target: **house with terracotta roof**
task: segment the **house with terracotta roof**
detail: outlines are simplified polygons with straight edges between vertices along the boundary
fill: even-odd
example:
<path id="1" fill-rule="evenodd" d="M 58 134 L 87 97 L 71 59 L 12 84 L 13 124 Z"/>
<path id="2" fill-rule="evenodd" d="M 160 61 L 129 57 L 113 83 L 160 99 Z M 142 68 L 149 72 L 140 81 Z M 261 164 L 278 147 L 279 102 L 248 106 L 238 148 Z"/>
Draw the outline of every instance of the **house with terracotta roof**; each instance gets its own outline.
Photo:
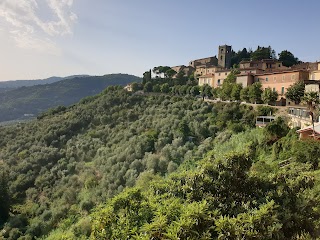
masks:
<path id="1" fill-rule="evenodd" d="M 320 140 L 320 123 L 315 123 L 314 126 L 308 126 L 297 131 L 298 134 L 299 132 L 300 138 L 301 139 L 313 139 Z"/>
<path id="2" fill-rule="evenodd" d="M 241 61 L 239 65 L 239 69 L 255 70 L 259 69 L 258 70 L 265 72 L 271 72 L 275 71 L 284 70 L 288 69 L 288 68 L 282 65 L 282 62 L 274 59 L 263 59 L 261 60 L 245 60 Z"/>
<path id="3" fill-rule="evenodd" d="M 262 85 L 263 90 L 269 87 L 274 91 L 278 92 L 279 96 L 284 98 L 285 94 L 290 86 L 299 81 L 301 81 L 308 80 L 309 76 L 309 72 L 305 70 L 287 70 L 285 71 L 278 71 L 267 73 L 265 73 L 255 74 L 254 78 L 254 82 L 260 82 Z"/>

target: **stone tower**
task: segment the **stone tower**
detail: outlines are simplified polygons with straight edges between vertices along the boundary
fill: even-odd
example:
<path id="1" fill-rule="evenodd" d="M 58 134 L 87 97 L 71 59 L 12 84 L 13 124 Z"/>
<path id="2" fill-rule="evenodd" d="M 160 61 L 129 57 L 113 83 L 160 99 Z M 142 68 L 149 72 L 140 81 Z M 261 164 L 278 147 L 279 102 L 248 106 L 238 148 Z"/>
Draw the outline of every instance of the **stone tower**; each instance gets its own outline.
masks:
<path id="1" fill-rule="evenodd" d="M 232 47 L 227 45 L 221 45 L 223 46 L 219 46 L 218 59 L 218 65 L 224 68 L 228 68 L 227 69 L 231 68 L 231 53 Z"/>

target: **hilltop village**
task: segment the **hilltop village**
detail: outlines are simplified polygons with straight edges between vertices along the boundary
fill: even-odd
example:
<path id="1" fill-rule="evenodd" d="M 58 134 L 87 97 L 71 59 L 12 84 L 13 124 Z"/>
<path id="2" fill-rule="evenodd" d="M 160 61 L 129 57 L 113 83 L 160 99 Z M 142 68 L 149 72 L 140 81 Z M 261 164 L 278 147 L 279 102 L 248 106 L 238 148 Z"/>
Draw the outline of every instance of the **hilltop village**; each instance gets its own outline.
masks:
<path id="1" fill-rule="evenodd" d="M 290 127 L 308 128 L 314 122 L 318 124 L 319 120 L 319 113 L 318 109 L 319 99 L 320 73 L 320 62 L 302 62 L 290 52 L 286 50 L 282 51 L 277 58 L 274 50 L 270 47 L 259 47 L 254 51 L 245 49 L 237 52 L 233 51 L 232 46 L 226 45 L 222 45 L 218 47 L 218 56 L 214 56 L 193 60 L 189 62 L 188 66 L 183 65 L 173 66 L 158 66 L 144 73 L 142 84 L 136 83 L 126 86 L 125 89 L 135 92 L 141 90 L 144 92 L 165 93 L 170 93 L 176 95 L 187 95 L 200 96 L 204 99 L 219 101 L 241 101 L 242 103 L 265 104 L 273 106 L 281 110 L 280 112 L 288 118 Z M 320 136 L 320 124 L 315 128 Z M 270 120 L 266 118 L 263 121 L 263 125 Z M 312 130 L 307 129 L 308 133 Z"/>
<path id="2" fill-rule="evenodd" d="M 299 62 L 291 66 L 285 66 L 282 61 L 273 58 L 254 60 L 249 58 L 241 60 L 237 66 L 232 66 L 232 46 L 223 45 L 218 47 L 218 56 L 203 58 L 190 61 L 188 66 L 183 65 L 171 67 L 177 73 L 183 71 L 186 76 L 193 72 L 198 82 L 198 86 L 202 87 L 207 85 L 213 88 L 220 88 L 231 73 L 235 73 L 235 83 L 241 85 L 245 88 L 255 83 L 259 82 L 263 91 L 270 89 L 277 94 L 276 101 L 271 105 L 284 106 L 288 106 L 288 114 L 291 118 L 291 123 L 292 127 L 304 127 L 310 125 L 310 112 L 305 103 L 301 101 L 295 101 L 286 97 L 287 89 L 298 83 L 303 83 L 304 87 L 306 93 L 311 92 L 316 92 L 319 97 L 320 75 L 320 62 Z M 314 120 L 318 123 L 318 118 Z"/>
<path id="3" fill-rule="evenodd" d="M 286 101 L 285 95 L 288 87 L 299 81 L 304 81 L 308 91 L 319 91 L 320 80 L 320 62 L 306 63 L 302 63 L 288 67 L 284 66 L 281 61 L 274 59 L 269 59 L 255 60 L 247 59 L 241 61 L 237 69 L 239 71 L 236 75 L 236 83 L 242 84 L 244 88 L 256 82 L 260 82 L 262 86 L 262 89 L 270 88 L 278 93 L 278 105 L 291 105 L 290 101 Z M 214 88 L 222 86 L 224 81 L 232 71 L 234 69 L 231 65 L 231 56 L 232 46 L 224 45 L 219 47 L 218 52 L 218 56 L 203 58 L 190 61 L 189 66 L 183 66 L 185 65 L 171 67 L 177 72 L 183 71 L 187 74 L 193 71 L 198 81 L 198 85 L 202 86 L 206 84 Z"/>

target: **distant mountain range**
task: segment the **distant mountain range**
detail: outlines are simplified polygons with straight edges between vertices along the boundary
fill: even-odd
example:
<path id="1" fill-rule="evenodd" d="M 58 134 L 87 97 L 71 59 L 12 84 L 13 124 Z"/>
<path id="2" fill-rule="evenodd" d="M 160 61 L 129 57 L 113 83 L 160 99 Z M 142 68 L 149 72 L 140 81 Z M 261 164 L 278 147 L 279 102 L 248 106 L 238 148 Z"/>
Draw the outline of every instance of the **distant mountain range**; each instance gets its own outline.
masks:
<path id="1" fill-rule="evenodd" d="M 53 77 L 42 80 L 24 80 L 8 82 L 0 82 L 0 89 L 3 88 L 0 92 L 0 122 L 15 120 L 21 120 L 31 118 L 48 109 L 61 105 L 68 106 L 77 102 L 82 98 L 100 93 L 102 90 L 111 85 L 125 85 L 132 82 L 137 82 L 141 81 L 141 78 L 132 75 L 122 74 L 109 74 L 111 75 L 97 76 L 73 76 L 65 78 Z M 33 84 L 39 82 L 41 83 L 36 85 Z"/>
<path id="2" fill-rule="evenodd" d="M 0 92 L 2 92 L 14 89 L 15 88 L 32 86 L 37 85 L 51 84 L 52 83 L 63 80 L 64 79 L 68 79 L 78 77 L 89 77 L 89 75 L 71 75 L 73 76 L 63 77 L 57 77 L 55 76 L 44 79 L 30 80 L 20 80 L 4 81 L 0 81 Z"/>

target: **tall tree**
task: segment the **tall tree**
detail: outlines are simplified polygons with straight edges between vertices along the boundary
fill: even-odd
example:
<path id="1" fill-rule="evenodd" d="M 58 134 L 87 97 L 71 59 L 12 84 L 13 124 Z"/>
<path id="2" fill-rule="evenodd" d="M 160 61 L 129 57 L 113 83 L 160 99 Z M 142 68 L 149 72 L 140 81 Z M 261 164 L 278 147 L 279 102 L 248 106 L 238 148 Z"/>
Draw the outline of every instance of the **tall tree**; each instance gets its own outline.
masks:
<path id="1" fill-rule="evenodd" d="M 305 87 L 305 85 L 303 81 L 299 81 L 295 83 L 288 88 L 287 87 L 287 91 L 285 95 L 286 97 L 287 98 L 295 102 L 295 104 L 299 104 L 301 102 L 304 95 Z"/>
<path id="2" fill-rule="evenodd" d="M 151 92 L 152 91 L 152 87 L 153 87 L 151 82 L 147 82 L 144 86 L 143 90 L 146 92 Z"/>
<path id="3" fill-rule="evenodd" d="M 176 74 L 178 73 L 174 70 L 170 68 L 171 69 L 168 69 L 165 73 L 165 77 L 170 78 L 171 78 Z"/>
<path id="4" fill-rule="evenodd" d="M 300 62 L 299 59 L 294 56 L 291 52 L 287 50 L 283 50 L 282 52 L 278 54 L 279 58 L 279 61 L 282 61 L 282 64 L 287 67 L 290 67 L 294 65 L 299 63 Z"/>
<path id="5" fill-rule="evenodd" d="M 142 81 L 143 85 L 150 81 L 151 81 L 151 70 L 144 72 L 143 75 L 143 83 Z"/>
<path id="6" fill-rule="evenodd" d="M 262 96 L 262 101 L 267 104 L 271 104 L 275 102 L 276 101 L 278 97 L 278 93 L 275 91 L 274 91 L 269 87 L 263 91 Z"/>
<path id="7" fill-rule="evenodd" d="M 235 101 L 241 100 L 240 99 L 240 95 L 242 88 L 242 84 L 233 84 L 231 94 L 231 99 Z"/>
<path id="8" fill-rule="evenodd" d="M 258 47 L 253 53 L 252 51 L 251 58 L 252 60 L 256 60 L 269 59 L 276 59 L 276 55 L 274 50 L 270 47 L 272 46 L 266 47 L 262 47 L 258 46 Z"/>
<path id="9" fill-rule="evenodd" d="M 233 69 L 231 72 L 223 82 L 222 87 L 221 85 L 221 90 L 219 91 L 220 97 L 223 100 L 229 100 L 232 98 L 231 95 L 233 88 L 236 83 L 236 76 L 239 72 L 238 69 Z M 240 93 L 241 89 L 239 91 L 239 96 L 240 98 Z"/>
<path id="10" fill-rule="evenodd" d="M 173 70 L 168 66 L 156 66 L 158 67 L 154 67 L 152 71 L 159 77 L 169 77 L 165 74 L 167 74 L 167 70 L 169 75 L 172 74 L 172 71 L 169 70 Z M 173 71 L 175 72 L 174 69 Z M 173 76 L 175 73 L 172 75 Z"/>
<path id="11" fill-rule="evenodd" d="M 243 88 L 240 92 L 240 99 L 245 102 L 249 102 L 250 99 L 249 94 L 249 89 L 250 88 L 247 87 Z"/>
<path id="12" fill-rule="evenodd" d="M 249 59 L 252 52 L 253 51 L 249 51 L 245 48 L 243 48 L 240 52 L 240 49 L 237 53 L 233 51 L 232 52 L 231 64 L 232 66 L 237 65 L 243 60 L 245 59 Z"/>
<path id="13" fill-rule="evenodd" d="M 208 84 L 204 84 L 206 85 L 201 86 L 200 92 L 201 90 L 201 96 L 203 97 L 203 101 L 205 97 L 211 97 L 212 95 L 212 91 L 210 90 L 212 90 L 211 86 L 208 85 Z"/>
<path id="14" fill-rule="evenodd" d="M 261 97 L 263 90 L 262 91 L 262 86 L 260 82 L 256 82 L 250 86 L 249 89 L 249 93 L 248 91 L 250 100 L 252 103 L 260 103 L 261 101 Z"/>

